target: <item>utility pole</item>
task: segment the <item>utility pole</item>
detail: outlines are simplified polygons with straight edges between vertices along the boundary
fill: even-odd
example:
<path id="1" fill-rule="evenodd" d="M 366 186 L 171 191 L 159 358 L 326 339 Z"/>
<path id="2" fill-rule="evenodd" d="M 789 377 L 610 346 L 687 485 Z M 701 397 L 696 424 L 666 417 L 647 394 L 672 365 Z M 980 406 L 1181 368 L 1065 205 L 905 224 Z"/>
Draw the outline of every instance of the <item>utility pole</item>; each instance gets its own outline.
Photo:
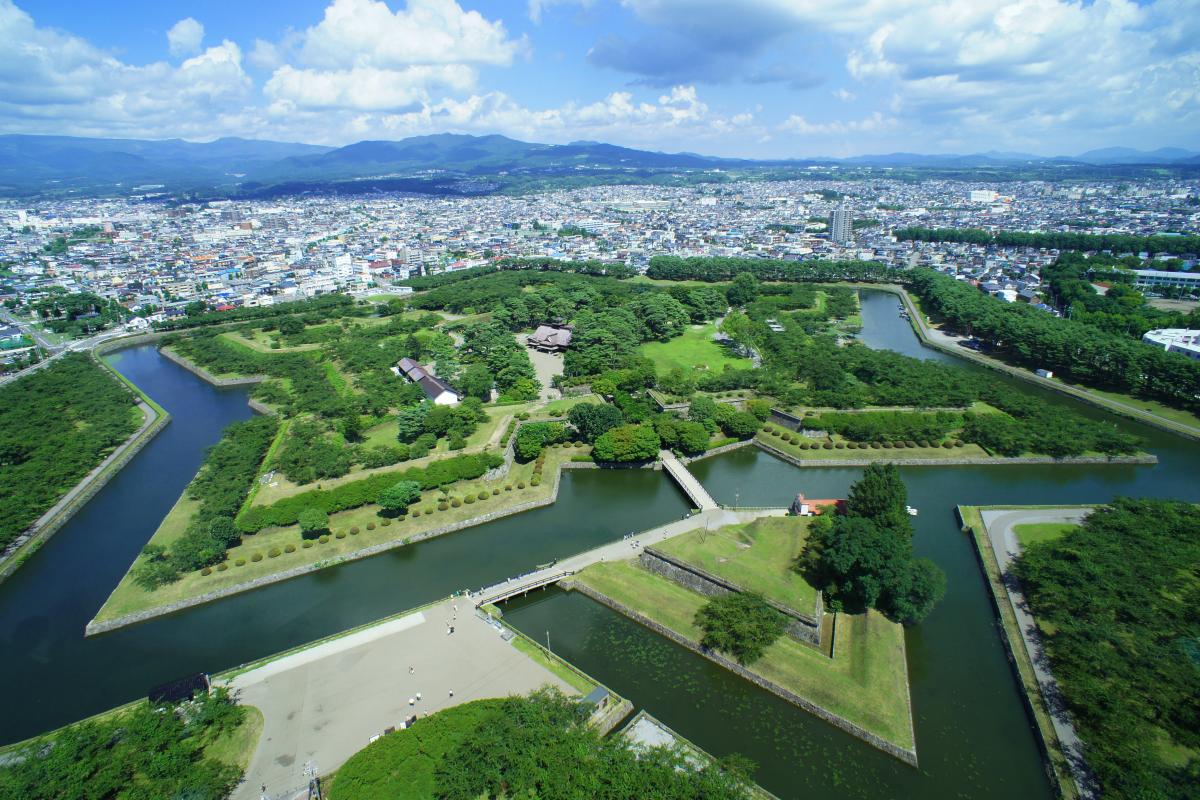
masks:
<path id="1" fill-rule="evenodd" d="M 547 650 L 548 652 L 552 652 L 550 644 L 550 634 L 548 630 L 546 632 Z"/>

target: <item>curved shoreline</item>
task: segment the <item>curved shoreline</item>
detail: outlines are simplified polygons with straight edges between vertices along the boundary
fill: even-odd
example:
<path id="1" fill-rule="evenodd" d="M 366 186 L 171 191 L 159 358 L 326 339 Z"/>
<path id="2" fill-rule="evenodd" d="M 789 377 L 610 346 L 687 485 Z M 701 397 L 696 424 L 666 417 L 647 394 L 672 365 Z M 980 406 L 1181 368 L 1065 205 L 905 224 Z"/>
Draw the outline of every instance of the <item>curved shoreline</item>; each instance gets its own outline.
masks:
<path id="1" fill-rule="evenodd" d="M 139 398 L 136 404 L 143 413 L 142 425 L 63 495 L 15 540 L 0 556 L 0 583 L 11 575 L 82 508 L 169 423 L 171 415 L 102 360 L 104 354 L 143 343 L 140 336 L 127 339 L 115 339 L 98 345 L 88 353 L 111 378 Z"/>
<path id="2" fill-rule="evenodd" d="M 904 286 L 883 283 L 870 285 L 852 284 L 859 287 L 880 290 L 899 296 L 909 312 L 910 324 L 922 345 L 938 351 L 1059 393 L 1122 417 L 1153 426 L 1159 429 L 1194 440 L 1200 440 L 1200 428 L 1168 419 L 1154 413 L 1097 395 L 1086 388 L 1076 387 L 1038 376 L 1031 372 L 996 359 L 936 341 L 929 335 L 924 316 L 914 302 Z"/>

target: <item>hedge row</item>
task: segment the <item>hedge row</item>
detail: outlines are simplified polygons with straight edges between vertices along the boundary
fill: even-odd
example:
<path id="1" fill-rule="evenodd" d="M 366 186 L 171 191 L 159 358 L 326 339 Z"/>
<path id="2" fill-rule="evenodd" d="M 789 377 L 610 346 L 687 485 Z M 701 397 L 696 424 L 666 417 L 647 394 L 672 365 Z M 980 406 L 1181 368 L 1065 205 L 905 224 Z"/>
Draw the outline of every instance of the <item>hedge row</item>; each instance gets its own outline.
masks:
<path id="1" fill-rule="evenodd" d="M 254 533 L 267 527 L 291 525 L 298 521 L 300 512 L 306 509 L 316 509 L 328 514 L 374 503 L 383 491 L 401 480 L 410 480 L 420 483 L 423 490 L 438 488 L 458 481 L 478 478 L 490 469 L 501 465 L 504 458 L 494 453 L 480 453 L 471 455 L 461 455 L 435 462 L 423 468 L 413 467 L 406 470 L 378 474 L 330 489 L 315 489 L 283 499 L 269 506 L 256 506 L 246 510 L 237 520 L 237 526 L 243 533 Z"/>

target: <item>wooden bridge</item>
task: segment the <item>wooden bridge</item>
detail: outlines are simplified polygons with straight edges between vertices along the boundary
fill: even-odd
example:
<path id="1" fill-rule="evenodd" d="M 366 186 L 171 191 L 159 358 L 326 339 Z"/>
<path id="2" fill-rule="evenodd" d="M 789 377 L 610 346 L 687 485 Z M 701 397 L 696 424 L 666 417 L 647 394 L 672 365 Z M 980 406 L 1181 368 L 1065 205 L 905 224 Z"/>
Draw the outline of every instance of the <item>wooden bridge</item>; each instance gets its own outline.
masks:
<path id="1" fill-rule="evenodd" d="M 557 582 L 574 574 L 575 570 L 566 570 L 554 567 L 546 569 L 500 583 L 471 595 L 472 602 L 477 607 L 488 604 L 499 603 L 515 597 Z"/>
<path id="2" fill-rule="evenodd" d="M 693 503 L 695 507 L 703 511 L 713 510 L 720 507 L 699 481 L 675 455 L 670 450 L 661 450 L 660 459 L 664 469 L 677 483 Z"/>

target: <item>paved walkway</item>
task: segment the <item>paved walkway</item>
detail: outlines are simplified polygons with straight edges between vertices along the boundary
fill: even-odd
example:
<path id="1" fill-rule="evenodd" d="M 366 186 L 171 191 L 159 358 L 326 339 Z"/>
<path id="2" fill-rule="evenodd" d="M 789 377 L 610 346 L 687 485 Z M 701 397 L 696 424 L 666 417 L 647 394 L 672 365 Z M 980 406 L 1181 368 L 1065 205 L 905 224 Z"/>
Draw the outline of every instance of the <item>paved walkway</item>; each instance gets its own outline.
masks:
<path id="1" fill-rule="evenodd" d="M 787 512 L 786 508 L 748 511 L 733 511 L 716 508 L 651 529 L 633 534 L 628 539 L 621 539 L 565 559 L 545 568 L 522 575 L 472 593 L 469 601 L 475 605 L 483 605 L 503 596 L 515 587 L 530 584 L 568 572 L 578 572 L 590 565 L 603 561 L 629 560 L 638 557 L 644 548 L 657 544 L 668 538 L 700 528 L 712 528 L 749 521 L 762 516 L 784 516 Z"/>
<path id="2" fill-rule="evenodd" d="M 265 726 L 243 781 L 231 796 L 236 800 L 304 797 L 306 765 L 323 775 L 341 766 L 350 756 L 368 745 L 370 738 L 413 714 L 423 716 L 471 700 L 523 694 L 548 683 L 570 693 L 568 685 L 501 638 L 499 631 L 476 616 L 470 602 L 460 599 L 454 612 L 453 600 L 316 646 L 282 658 L 238 676 L 229 682 L 243 703 L 258 707 L 264 713 Z M 448 624 L 454 624 L 455 633 L 447 634 Z"/>
<path id="3" fill-rule="evenodd" d="M 661 450 L 660 459 L 664 469 L 672 476 L 697 507 L 703 511 L 716 509 L 720 507 L 699 481 L 677 457 L 670 450 Z"/>
<path id="4" fill-rule="evenodd" d="M 1064 705 L 1041 642 L 1035 620 L 1016 580 L 1012 578 L 1010 571 L 1011 563 L 1020 553 L 1020 544 L 1013 529 L 1017 525 L 1047 523 L 1065 523 L 1078 524 L 1091 512 L 1091 508 L 1075 509 L 981 510 L 981 517 L 999 567 L 1009 600 L 1017 620 L 1024 646 L 1032 664 L 1036 679 L 1049 711 L 1054 730 L 1069 764 L 1076 784 L 1083 798 L 1096 797 L 1096 786 L 1083 758 L 1082 744 Z"/>
<path id="5" fill-rule="evenodd" d="M 558 399 L 562 396 L 560 391 L 552 387 L 551 383 L 554 377 L 563 373 L 564 356 L 560 353 L 548 353 L 527 347 L 528 334 L 521 334 L 516 337 L 520 344 L 525 347 L 535 371 L 536 378 L 542 385 L 540 399 L 544 401 Z"/>

